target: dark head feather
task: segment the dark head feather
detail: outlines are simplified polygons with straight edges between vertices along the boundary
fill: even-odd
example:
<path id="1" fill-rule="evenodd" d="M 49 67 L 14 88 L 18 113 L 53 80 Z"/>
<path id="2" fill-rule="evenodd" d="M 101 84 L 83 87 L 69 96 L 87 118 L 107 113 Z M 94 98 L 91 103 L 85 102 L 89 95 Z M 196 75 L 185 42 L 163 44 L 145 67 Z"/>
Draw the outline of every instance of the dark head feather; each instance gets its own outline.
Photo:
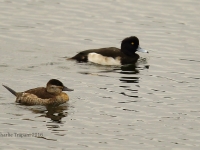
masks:
<path id="1" fill-rule="evenodd" d="M 122 39 L 121 47 L 121 51 L 125 54 L 129 56 L 131 56 L 135 55 L 135 51 L 136 52 L 139 45 L 139 39 L 137 37 L 133 36 L 129 37 L 128 37 L 123 40 Z"/>
<path id="2" fill-rule="evenodd" d="M 122 44 L 131 44 L 133 41 L 134 45 L 138 46 L 139 44 L 139 39 L 135 36 L 132 36 L 128 37 L 122 40 Z"/>
<path id="3" fill-rule="evenodd" d="M 52 79 L 48 81 L 47 85 L 50 85 L 48 84 L 53 85 L 60 86 L 64 86 L 62 82 L 56 79 Z"/>

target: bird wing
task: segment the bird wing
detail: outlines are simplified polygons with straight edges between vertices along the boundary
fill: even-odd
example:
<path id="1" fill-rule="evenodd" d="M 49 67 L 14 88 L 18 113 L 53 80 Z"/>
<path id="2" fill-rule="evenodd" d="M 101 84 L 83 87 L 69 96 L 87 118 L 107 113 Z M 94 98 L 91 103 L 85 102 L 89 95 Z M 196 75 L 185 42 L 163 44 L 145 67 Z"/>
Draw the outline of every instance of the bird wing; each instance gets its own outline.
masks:
<path id="1" fill-rule="evenodd" d="M 32 94 L 38 97 L 38 98 L 45 99 L 53 98 L 56 96 L 48 92 L 47 91 L 45 87 L 39 87 L 37 88 L 31 89 L 24 92 L 27 93 Z"/>

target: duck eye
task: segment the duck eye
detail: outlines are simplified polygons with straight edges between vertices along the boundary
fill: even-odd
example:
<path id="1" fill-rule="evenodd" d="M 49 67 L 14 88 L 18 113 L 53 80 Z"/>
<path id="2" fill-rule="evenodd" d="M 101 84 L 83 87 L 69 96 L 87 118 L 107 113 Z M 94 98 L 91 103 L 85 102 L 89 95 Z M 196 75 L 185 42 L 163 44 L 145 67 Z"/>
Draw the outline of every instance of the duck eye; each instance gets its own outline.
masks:
<path id="1" fill-rule="evenodd" d="M 132 45 L 134 45 L 134 42 L 131 42 Z"/>

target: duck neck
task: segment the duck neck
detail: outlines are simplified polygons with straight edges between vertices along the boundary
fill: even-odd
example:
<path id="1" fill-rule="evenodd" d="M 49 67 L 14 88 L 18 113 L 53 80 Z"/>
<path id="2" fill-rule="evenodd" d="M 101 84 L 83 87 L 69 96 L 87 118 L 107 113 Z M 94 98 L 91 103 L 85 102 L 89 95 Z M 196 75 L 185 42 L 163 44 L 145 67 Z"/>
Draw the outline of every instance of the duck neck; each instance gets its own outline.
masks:
<path id="1" fill-rule="evenodd" d="M 125 55 L 129 56 L 133 56 L 135 53 L 136 52 L 132 50 L 131 46 L 130 46 L 126 44 L 121 44 L 121 50 Z"/>

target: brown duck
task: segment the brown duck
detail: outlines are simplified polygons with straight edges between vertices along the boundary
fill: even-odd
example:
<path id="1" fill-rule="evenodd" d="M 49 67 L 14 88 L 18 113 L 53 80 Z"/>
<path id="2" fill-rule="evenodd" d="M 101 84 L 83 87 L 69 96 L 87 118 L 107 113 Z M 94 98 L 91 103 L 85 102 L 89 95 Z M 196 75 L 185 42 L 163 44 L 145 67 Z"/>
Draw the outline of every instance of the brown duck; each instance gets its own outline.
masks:
<path id="1" fill-rule="evenodd" d="M 61 91 L 73 91 L 73 90 L 68 88 L 63 85 L 63 83 L 56 79 L 53 79 L 49 80 L 46 86 L 47 87 L 40 87 L 32 89 L 22 92 L 16 92 L 10 88 L 4 85 L 2 85 L 14 95 L 16 96 L 16 102 L 19 103 L 29 105 L 48 105 L 57 106 L 67 102 L 69 99 L 68 95 Z"/>

